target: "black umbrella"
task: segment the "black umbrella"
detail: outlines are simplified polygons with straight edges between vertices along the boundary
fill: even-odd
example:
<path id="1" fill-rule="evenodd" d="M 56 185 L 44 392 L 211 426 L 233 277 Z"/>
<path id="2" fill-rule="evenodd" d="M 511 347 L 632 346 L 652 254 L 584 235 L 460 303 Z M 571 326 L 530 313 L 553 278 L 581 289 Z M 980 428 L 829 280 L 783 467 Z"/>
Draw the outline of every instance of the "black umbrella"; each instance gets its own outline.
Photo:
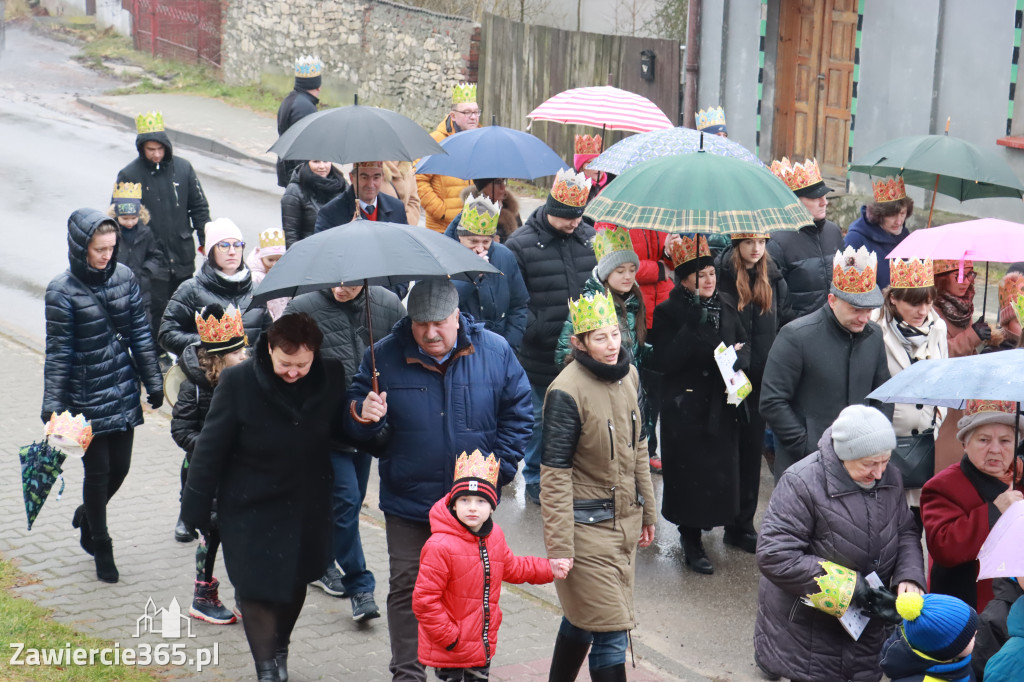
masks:
<path id="1" fill-rule="evenodd" d="M 364 161 L 388 160 L 393 161 L 413 161 L 423 156 L 447 153 L 422 127 L 410 119 L 395 112 L 379 108 L 359 105 L 357 98 L 355 105 L 329 109 L 304 117 L 289 128 L 268 150 L 283 159 L 308 161 L 313 159 L 343 164 Z"/>

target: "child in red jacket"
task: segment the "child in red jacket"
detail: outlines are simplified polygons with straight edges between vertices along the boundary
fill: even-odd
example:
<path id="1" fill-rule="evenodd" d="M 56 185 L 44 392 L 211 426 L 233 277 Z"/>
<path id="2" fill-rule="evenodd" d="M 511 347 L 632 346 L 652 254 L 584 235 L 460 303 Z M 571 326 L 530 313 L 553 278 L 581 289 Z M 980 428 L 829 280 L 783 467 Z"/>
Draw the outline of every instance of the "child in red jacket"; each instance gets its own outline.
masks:
<path id="1" fill-rule="evenodd" d="M 567 575 L 571 559 L 544 559 L 537 557 L 515 557 L 507 546 L 503 533 L 490 517 L 499 499 L 496 487 L 499 465 L 492 453 L 485 459 L 478 450 L 469 455 L 464 453 L 457 458 L 453 489 L 432 507 L 429 515 L 432 534 L 422 549 L 418 576 L 413 595 L 413 610 L 419 624 L 419 661 L 425 665 L 435 667 L 438 678 L 446 682 L 487 680 L 503 614 L 498 605 L 502 582 L 542 584 Z"/>

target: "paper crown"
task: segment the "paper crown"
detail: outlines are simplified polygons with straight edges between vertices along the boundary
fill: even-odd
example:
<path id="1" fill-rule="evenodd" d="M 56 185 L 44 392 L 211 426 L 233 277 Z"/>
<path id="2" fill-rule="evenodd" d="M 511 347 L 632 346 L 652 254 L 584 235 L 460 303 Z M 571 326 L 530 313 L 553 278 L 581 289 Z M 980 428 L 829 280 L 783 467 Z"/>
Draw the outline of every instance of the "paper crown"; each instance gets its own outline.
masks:
<path id="1" fill-rule="evenodd" d="M 1016 403 L 1012 401 L 982 400 L 969 399 L 965 401 L 964 417 L 969 417 L 980 413 L 989 412 L 1006 413 L 1012 415 L 1016 415 Z"/>
<path id="2" fill-rule="evenodd" d="M 740 241 L 748 239 L 770 239 L 770 233 L 766 232 L 741 232 L 737 233 L 733 233 L 729 234 L 729 238 L 734 241 Z"/>
<path id="3" fill-rule="evenodd" d="M 960 266 L 960 261 L 956 260 L 938 259 L 934 259 L 933 266 L 934 274 L 938 275 L 954 271 L 958 271 Z M 973 269 L 973 261 L 969 260 L 964 260 L 964 270 Z"/>
<path id="4" fill-rule="evenodd" d="M 476 103 L 477 93 L 477 83 L 458 83 L 453 87 L 452 100 L 452 104 L 469 103 Z"/>
<path id="5" fill-rule="evenodd" d="M 142 187 L 141 183 L 126 183 L 122 182 L 115 185 L 112 196 L 115 202 L 119 199 L 134 199 L 141 200 L 142 196 Z"/>
<path id="6" fill-rule="evenodd" d="M 1016 272 L 1012 272 L 1007 274 L 999 281 L 998 288 L 999 314 L 1001 321 L 1004 315 L 1009 313 L 1018 296 L 1024 292 L 1024 276 Z"/>
<path id="7" fill-rule="evenodd" d="M 595 236 L 592 241 L 592 245 L 596 258 L 599 262 L 606 256 L 613 252 L 622 251 L 633 251 L 632 242 L 628 230 L 616 225 L 610 225 L 606 228 L 597 230 Z"/>
<path id="8" fill-rule="evenodd" d="M 929 287 L 934 285 L 934 279 L 933 264 L 931 259 L 891 259 L 890 264 L 890 287 L 898 289 Z"/>
<path id="9" fill-rule="evenodd" d="M 590 193 L 592 182 L 582 173 L 576 173 L 569 169 L 563 169 L 558 171 L 550 193 L 553 198 L 563 204 L 577 208 L 581 208 L 586 205 Z"/>
<path id="10" fill-rule="evenodd" d="M 863 246 L 856 250 L 848 245 L 843 252 L 837 251 L 833 259 L 833 272 L 832 283 L 840 291 L 850 294 L 858 294 L 871 292 L 876 286 L 877 257 L 874 252 L 869 251 Z"/>
<path id="11" fill-rule="evenodd" d="M 602 139 L 601 135 L 580 135 L 576 134 L 575 139 L 574 150 L 575 154 L 600 154 L 602 150 Z"/>
<path id="12" fill-rule="evenodd" d="M 669 247 L 669 254 L 672 259 L 674 267 L 678 267 L 683 264 L 700 257 L 711 257 L 710 249 L 706 237 L 698 234 L 692 237 L 688 235 L 681 235 L 681 240 L 673 240 Z"/>
<path id="13" fill-rule="evenodd" d="M 485 458 L 479 450 L 475 450 L 470 454 L 464 452 L 456 458 L 454 480 L 467 479 L 478 479 L 489 482 L 493 486 L 497 487 L 498 476 L 500 468 L 499 463 L 493 454 L 489 454 Z"/>
<path id="14" fill-rule="evenodd" d="M 697 130 L 702 130 L 714 126 L 726 126 L 725 116 L 723 107 L 719 106 L 714 108 L 710 107 L 706 110 L 702 109 L 695 114 L 695 123 Z"/>
<path id="15" fill-rule="evenodd" d="M 53 445 L 59 448 L 63 447 L 70 448 L 80 448 L 83 452 L 87 450 L 93 438 L 93 433 L 91 425 L 84 415 L 72 415 L 70 411 L 65 411 L 59 414 L 52 413 L 48 422 L 45 427 L 45 435 Z"/>
<path id="16" fill-rule="evenodd" d="M 569 309 L 573 330 L 573 334 L 577 335 L 605 327 L 618 324 L 618 320 L 613 300 L 609 295 L 599 292 L 594 294 L 586 294 L 574 301 L 569 299 Z"/>
<path id="17" fill-rule="evenodd" d="M 906 193 L 904 181 L 901 176 L 895 176 L 881 179 L 877 181 L 872 180 L 872 185 L 875 203 L 895 201 L 906 198 Z"/>
<path id="18" fill-rule="evenodd" d="M 459 229 L 481 236 L 493 236 L 496 232 L 500 214 L 500 204 L 496 204 L 482 194 L 475 197 L 469 196 L 465 201 L 459 225 Z"/>
<path id="19" fill-rule="evenodd" d="M 384 166 L 384 162 L 379 160 L 372 160 L 370 161 L 359 161 L 353 163 L 353 172 L 361 168 L 370 169 L 379 169 L 383 171 Z"/>
<path id="20" fill-rule="evenodd" d="M 808 594 L 805 599 L 810 605 L 819 610 L 839 618 L 845 614 L 852 600 L 857 578 L 856 572 L 829 561 L 822 561 L 818 564 L 825 570 L 825 574 L 814 579 L 821 591 L 815 594 Z"/>
<path id="21" fill-rule="evenodd" d="M 277 247 L 286 248 L 286 240 L 283 230 L 279 228 L 270 228 L 259 233 L 259 246 L 261 250 Z"/>
<path id="22" fill-rule="evenodd" d="M 296 59 L 294 63 L 294 76 L 302 78 L 311 78 L 321 76 L 323 69 L 323 63 L 318 57 L 314 57 L 310 55 L 304 55 Z"/>
<path id="23" fill-rule="evenodd" d="M 804 163 L 792 164 L 786 156 L 782 159 L 773 161 L 770 170 L 778 177 L 783 180 L 792 192 L 814 185 L 823 181 L 817 161 L 806 158 Z"/>
<path id="24" fill-rule="evenodd" d="M 1024 294 L 1016 296 L 1018 297 L 1012 302 L 1013 309 L 1019 324 L 1024 328 Z"/>
<path id="25" fill-rule="evenodd" d="M 204 308 L 202 313 L 195 313 L 195 321 L 201 343 L 209 350 L 220 352 L 226 352 L 240 348 L 246 344 L 245 333 L 241 311 L 232 304 L 225 310 L 217 306 L 210 305 Z"/>
<path id="26" fill-rule="evenodd" d="M 136 124 L 137 134 L 144 134 L 157 132 L 161 132 L 165 130 L 162 112 L 153 111 L 139 114 L 135 120 Z"/>

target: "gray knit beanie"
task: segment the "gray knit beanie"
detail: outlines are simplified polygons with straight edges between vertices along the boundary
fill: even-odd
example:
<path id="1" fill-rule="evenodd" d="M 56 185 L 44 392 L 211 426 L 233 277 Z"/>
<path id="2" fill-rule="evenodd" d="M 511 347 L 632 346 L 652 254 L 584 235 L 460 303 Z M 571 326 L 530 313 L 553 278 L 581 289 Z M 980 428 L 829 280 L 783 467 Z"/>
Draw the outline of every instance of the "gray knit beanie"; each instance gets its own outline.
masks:
<path id="1" fill-rule="evenodd" d="M 606 282 L 609 275 L 618 267 L 626 263 L 632 263 L 639 269 L 640 263 L 639 258 L 635 251 L 629 250 L 617 250 L 609 253 L 602 258 L 597 265 L 597 274 L 599 279 L 602 283 Z"/>
<path id="2" fill-rule="evenodd" d="M 859 404 L 847 406 L 842 410 L 832 426 L 832 437 L 834 449 L 840 460 L 846 461 L 855 460 L 888 452 L 896 447 L 896 438 L 892 425 L 886 416 L 875 408 Z"/>

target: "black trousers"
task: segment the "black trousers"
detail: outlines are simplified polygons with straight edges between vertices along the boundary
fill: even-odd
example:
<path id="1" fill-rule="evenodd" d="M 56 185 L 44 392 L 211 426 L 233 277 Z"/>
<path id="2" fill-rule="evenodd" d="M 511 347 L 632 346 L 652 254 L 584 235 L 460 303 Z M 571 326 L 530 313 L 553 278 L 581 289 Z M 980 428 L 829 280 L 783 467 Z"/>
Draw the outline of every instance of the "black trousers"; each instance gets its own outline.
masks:
<path id="1" fill-rule="evenodd" d="M 83 502 L 91 534 L 94 539 L 102 540 L 108 538 L 106 508 L 107 504 L 121 486 L 129 470 L 134 436 L 134 429 L 130 428 L 125 431 L 112 432 L 96 435 L 83 458 L 84 471 L 83 486 Z"/>
<path id="2" fill-rule="evenodd" d="M 154 343 L 159 347 L 158 341 L 160 324 L 162 317 L 168 302 L 179 286 L 189 278 L 178 279 L 165 272 L 171 279 L 151 279 L 151 306 L 150 306 L 152 330 Z"/>
<path id="3" fill-rule="evenodd" d="M 757 408 L 759 402 L 760 392 L 756 388 L 744 401 L 746 409 L 744 416 L 742 407 L 738 426 L 739 454 L 739 471 L 740 509 L 739 514 L 731 529 L 743 532 L 754 531 L 754 517 L 757 509 L 765 428 L 766 425 Z"/>

